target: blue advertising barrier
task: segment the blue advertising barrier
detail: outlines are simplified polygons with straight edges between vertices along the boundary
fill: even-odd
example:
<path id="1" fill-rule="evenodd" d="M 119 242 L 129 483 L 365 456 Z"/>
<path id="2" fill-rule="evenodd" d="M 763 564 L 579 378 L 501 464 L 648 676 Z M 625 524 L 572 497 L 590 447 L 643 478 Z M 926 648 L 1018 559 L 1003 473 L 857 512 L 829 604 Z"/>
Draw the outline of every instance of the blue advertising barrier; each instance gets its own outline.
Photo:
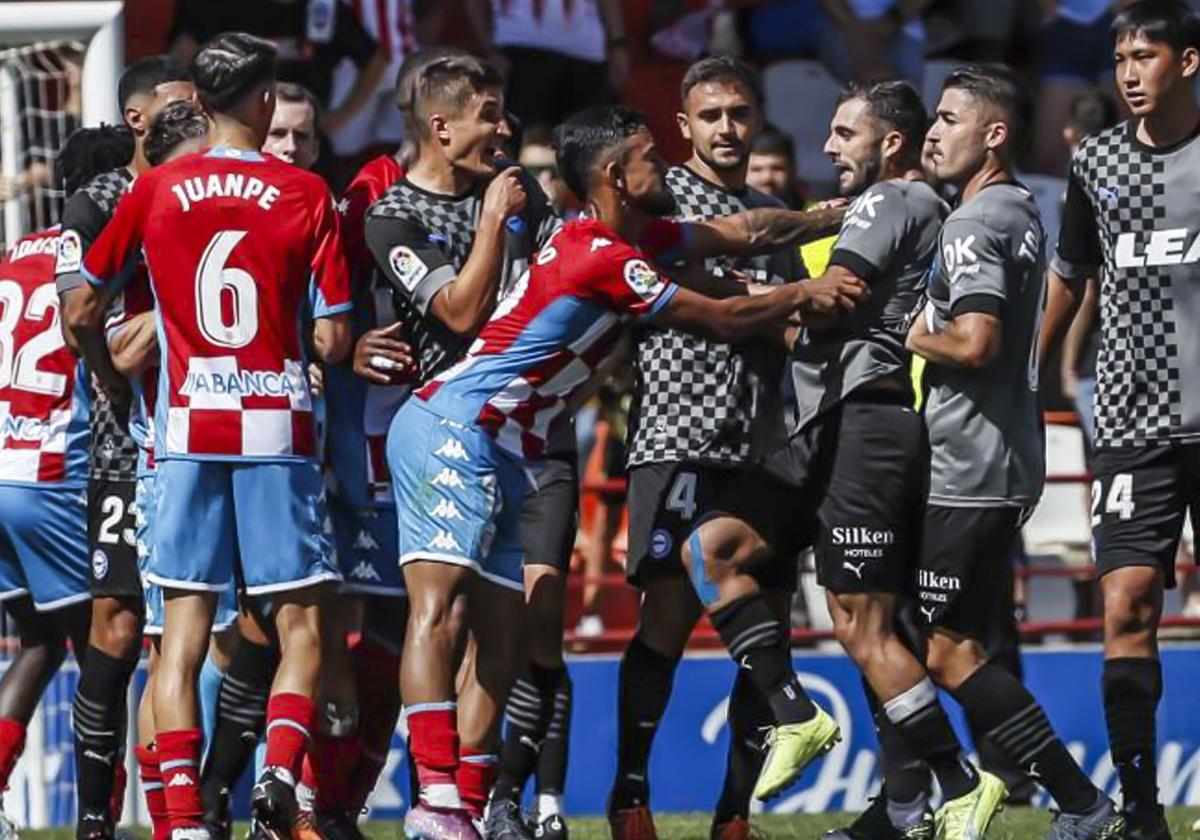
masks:
<path id="1" fill-rule="evenodd" d="M 686 657 L 678 669 L 673 697 L 656 739 L 651 769 L 652 803 L 656 811 L 710 811 L 720 788 L 728 741 L 725 712 L 734 666 L 724 655 Z M 844 740 L 827 756 L 811 767 L 788 794 L 770 805 L 770 810 L 782 812 L 862 809 L 878 784 L 874 730 L 856 669 L 843 655 L 806 652 L 793 660 L 804 686 L 840 723 Z M 1044 705 L 1052 722 L 1091 777 L 1111 793 L 1116 791 L 1116 775 L 1109 759 L 1100 695 L 1101 654 L 1094 646 L 1030 651 L 1023 656 L 1026 683 Z M 587 657 L 569 661 L 576 692 L 566 804 L 570 814 L 602 814 L 615 769 L 617 658 Z M 26 825 L 67 824 L 73 820 L 73 774 L 69 718 L 75 674 L 65 671 L 53 683 L 44 702 L 39 739 L 32 738 L 6 803 L 10 813 Z M 1160 793 L 1167 804 L 1200 804 L 1200 717 L 1195 711 L 1194 687 L 1200 686 L 1200 645 L 1182 644 L 1163 648 L 1166 693 L 1158 716 Z M 372 819 L 395 819 L 403 816 L 409 787 L 402 731 L 398 731 L 381 781 L 372 800 Z M 945 702 L 965 740 L 966 731 L 955 703 Z M 247 787 L 243 785 L 239 808 L 243 813 Z"/>

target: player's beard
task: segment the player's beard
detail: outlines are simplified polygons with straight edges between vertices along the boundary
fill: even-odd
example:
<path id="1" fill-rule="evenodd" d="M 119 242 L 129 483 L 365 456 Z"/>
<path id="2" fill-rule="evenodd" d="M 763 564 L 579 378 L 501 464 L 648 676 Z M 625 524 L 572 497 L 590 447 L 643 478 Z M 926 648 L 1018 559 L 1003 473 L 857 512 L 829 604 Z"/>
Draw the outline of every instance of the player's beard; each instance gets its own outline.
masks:
<path id="1" fill-rule="evenodd" d="M 881 150 L 875 149 L 871 157 L 864 166 L 861 179 L 857 180 L 848 193 L 848 196 L 857 196 L 864 192 L 878 182 L 883 169 L 883 160 Z"/>
<path id="2" fill-rule="evenodd" d="M 637 209 L 654 216 L 664 217 L 672 215 L 676 209 L 676 201 L 670 190 L 664 187 L 659 191 L 652 192 L 639 196 L 629 196 L 629 203 Z"/>

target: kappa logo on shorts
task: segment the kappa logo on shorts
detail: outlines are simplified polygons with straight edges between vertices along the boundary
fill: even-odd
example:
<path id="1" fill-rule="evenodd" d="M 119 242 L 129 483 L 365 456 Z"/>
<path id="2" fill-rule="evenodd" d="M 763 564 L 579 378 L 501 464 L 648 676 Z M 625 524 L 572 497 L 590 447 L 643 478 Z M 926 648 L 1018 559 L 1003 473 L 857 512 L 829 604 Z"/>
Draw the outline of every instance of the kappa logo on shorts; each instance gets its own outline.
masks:
<path id="1" fill-rule="evenodd" d="M 673 546 L 673 538 L 670 532 L 665 529 L 657 529 L 650 535 L 650 541 L 649 552 L 652 558 L 660 560 L 666 558 Z"/>
<path id="2" fill-rule="evenodd" d="M 431 481 L 432 485 L 456 489 L 463 489 L 465 485 L 461 477 L 457 471 L 447 467 L 442 469 Z"/>
<path id="3" fill-rule="evenodd" d="M 104 580 L 108 573 L 110 564 L 106 552 L 102 549 L 97 549 L 92 553 L 91 564 L 93 573 L 95 580 Z"/>
<path id="4" fill-rule="evenodd" d="M 470 460 L 465 448 L 461 442 L 453 439 L 447 439 L 439 449 L 435 451 L 436 455 L 449 459 L 457 460 L 466 462 Z"/>
<path id="5" fill-rule="evenodd" d="M 429 543 L 429 547 L 443 551 L 461 551 L 461 547 L 451 533 L 445 530 L 439 529 L 435 536 Z"/>
<path id="6" fill-rule="evenodd" d="M 381 577 L 374 567 L 365 561 L 360 561 L 354 569 L 350 572 L 350 577 L 359 580 L 369 580 L 379 582 L 381 581 Z"/>
<path id="7" fill-rule="evenodd" d="M 453 500 L 441 499 L 435 507 L 430 511 L 430 515 L 442 519 L 455 519 L 462 520 L 463 518 Z"/>
<path id="8" fill-rule="evenodd" d="M 357 535 L 353 545 L 354 548 L 360 550 L 375 551 L 379 550 L 380 546 L 370 533 L 364 530 L 360 530 Z"/>

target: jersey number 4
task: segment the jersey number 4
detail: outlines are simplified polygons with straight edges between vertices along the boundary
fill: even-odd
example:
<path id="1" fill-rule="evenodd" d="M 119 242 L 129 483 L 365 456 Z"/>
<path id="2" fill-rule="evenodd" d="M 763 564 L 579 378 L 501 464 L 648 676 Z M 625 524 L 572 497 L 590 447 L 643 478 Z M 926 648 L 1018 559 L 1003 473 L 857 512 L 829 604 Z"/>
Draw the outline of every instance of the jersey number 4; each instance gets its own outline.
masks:
<path id="1" fill-rule="evenodd" d="M 61 374 L 43 371 L 37 368 L 42 359 L 65 346 L 59 322 L 59 310 L 57 293 L 54 284 L 41 285 L 30 295 L 27 307 L 22 287 L 13 280 L 0 280 L 0 388 L 10 387 L 44 395 L 59 396 L 65 392 L 68 378 Z M 14 333 L 20 317 L 40 323 L 48 312 L 52 314 L 50 325 L 19 348 L 15 347 Z"/>
<path id="2" fill-rule="evenodd" d="M 234 349 L 244 347 L 253 340 L 258 331 L 257 288 L 253 277 L 243 269 L 228 266 L 227 262 L 232 252 L 247 234 L 246 231 L 227 230 L 216 233 L 205 249 L 197 268 L 195 280 L 197 320 L 202 334 L 211 344 Z M 230 304 L 227 311 L 225 305 L 227 297 Z"/>
<path id="3" fill-rule="evenodd" d="M 1134 514 L 1136 508 L 1133 497 L 1133 473 L 1118 473 L 1112 477 L 1106 498 L 1101 480 L 1094 480 L 1092 487 L 1092 527 L 1099 526 L 1103 514 L 1115 514 L 1122 520 L 1130 520 Z M 1103 502 L 1103 511 L 1100 509 Z"/>

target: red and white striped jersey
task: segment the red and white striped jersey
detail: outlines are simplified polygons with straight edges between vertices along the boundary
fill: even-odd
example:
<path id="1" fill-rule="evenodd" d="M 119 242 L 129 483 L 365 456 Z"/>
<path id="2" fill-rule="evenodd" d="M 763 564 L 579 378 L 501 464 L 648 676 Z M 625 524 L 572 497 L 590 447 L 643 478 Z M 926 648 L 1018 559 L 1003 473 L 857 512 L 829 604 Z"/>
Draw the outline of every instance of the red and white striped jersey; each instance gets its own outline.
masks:
<path id="1" fill-rule="evenodd" d="M 418 49 L 411 0 L 343 0 L 353 13 L 365 31 L 376 40 L 385 58 L 391 63 L 397 65 Z"/>
<path id="2" fill-rule="evenodd" d="M 83 273 L 93 285 L 119 283 L 125 265 L 142 247 L 156 300 L 162 362 L 154 426 L 156 459 L 185 458 L 234 461 L 311 459 L 317 455 L 317 438 L 300 330 L 311 286 L 315 294 L 311 311 L 320 318 L 351 310 L 350 286 L 333 200 L 324 182 L 317 176 L 259 152 L 219 147 L 177 159 L 140 176 L 84 259 Z"/>
<path id="3" fill-rule="evenodd" d="M 638 248 L 597 220 L 580 218 L 565 225 L 536 256 L 534 263 L 500 302 L 464 358 L 416 391 L 433 412 L 456 422 L 479 425 L 495 438 L 501 448 L 521 458 L 536 459 L 543 457 L 552 424 L 563 418 L 572 396 L 590 380 L 598 367 L 614 350 L 623 327 L 632 318 L 652 315 L 668 303 L 678 288 L 648 264 L 655 257 L 667 262 L 683 253 L 686 225 L 665 219 L 654 223 Z"/>
<path id="4" fill-rule="evenodd" d="M 65 345 L 60 324 L 59 300 L 55 285 L 55 262 L 60 232 L 58 227 L 24 236 L 0 257 L 0 484 L 83 486 L 87 480 L 89 403 L 85 369 Z"/>

